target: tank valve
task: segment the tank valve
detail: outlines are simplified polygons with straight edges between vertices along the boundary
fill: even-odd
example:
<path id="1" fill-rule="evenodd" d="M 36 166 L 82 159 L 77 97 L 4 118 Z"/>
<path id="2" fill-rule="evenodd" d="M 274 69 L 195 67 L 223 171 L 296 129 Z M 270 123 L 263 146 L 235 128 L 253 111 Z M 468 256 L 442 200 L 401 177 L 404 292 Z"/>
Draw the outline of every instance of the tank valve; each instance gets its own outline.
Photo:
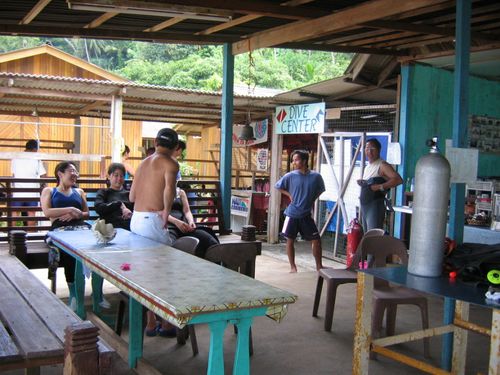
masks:
<path id="1" fill-rule="evenodd" d="M 438 152 L 438 137 L 434 137 L 430 139 L 429 138 L 426 142 L 426 145 L 431 148 L 430 152 Z"/>

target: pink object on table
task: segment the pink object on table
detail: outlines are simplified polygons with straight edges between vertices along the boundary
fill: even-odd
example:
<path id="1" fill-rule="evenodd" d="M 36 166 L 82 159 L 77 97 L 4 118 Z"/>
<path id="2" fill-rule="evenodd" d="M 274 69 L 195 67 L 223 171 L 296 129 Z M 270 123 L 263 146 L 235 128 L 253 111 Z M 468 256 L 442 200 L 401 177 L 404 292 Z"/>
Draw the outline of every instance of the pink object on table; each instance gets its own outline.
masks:
<path id="1" fill-rule="evenodd" d="M 126 271 L 130 270 L 131 266 L 129 263 L 123 263 L 120 267 L 121 270 Z"/>

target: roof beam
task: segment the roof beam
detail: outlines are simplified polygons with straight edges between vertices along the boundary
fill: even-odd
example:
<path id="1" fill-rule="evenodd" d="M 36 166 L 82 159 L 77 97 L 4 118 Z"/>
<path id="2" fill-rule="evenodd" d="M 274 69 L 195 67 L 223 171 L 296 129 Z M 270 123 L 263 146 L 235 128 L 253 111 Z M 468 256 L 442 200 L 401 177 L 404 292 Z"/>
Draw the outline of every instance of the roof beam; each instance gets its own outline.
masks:
<path id="1" fill-rule="evenodd" d="M 398 58 L 399 63 L 407 63 L 413 61 L 417 61 L 423 59 L 433 58 L 447 56 L 451 56 L 455 54 L 455 49 L 449 49 L 451 50 L 442 51 L 427 53 L 420 54 L 412 56 L 407 56 Z M 500 48 L 500 42 L 492 43 L 487 45 L 475 46 L 470 47 L 471 52 L 477 52 L 491 50 Z"/>
<path id="2" fill-rule="evenodd" d="M 200 14 L 210 16 L 216 16 L 230 17 L 234 14 L 230 11 L 225 10 L 215 11 L 208 6 L 203 4 L 198 4 L 198 6 L 193 6 L 189 4 L 185 4 L 187 1 L 154 1 L 132 0 L 121 0 L 117 1 L 105 0 L 67 0 L 68 4 L 71 8 L 75 5 L 84 7 L 93 11 L 105 11 L 105 9 L 115 8 L 117 12 L 133 13 L 134 11 L 141 12 L 173 12 L 181 14 L 186 12 L 186 16 Z"/>
<path id="3" fill-rule="evenodd" d="M 172 26 L 185 20 L 187 18 L 181 17 L 174 17 L 170 19 L 160 23 L 144 30 L 142 31 L 146 32 L 156 32 Z"/>
<path id="4" fill-rule="evenodd" d="M 261 48 L 270 47 L 289 42 L 321 37 L 360 24 L 378 19 L 396 15 L 399 13 L 434 5 L 446 0 L 417 0 L 411 1 L 389 0 L 374 0 L 340 11 L 334 13 L 330 15 L 307 21 L 301 21 L 252 35 L 248 39 L 233 43 L 233 54 L 240 54 Z"/>
<path id="5" fill-rule="evenodd" d="M 19 23 L 21 25 L 25 25 L 30 23 L 45 7 L 49 4 L 51 0 L 39 0 L 28 13 Z"/>
<path id="6" fill-rule="evenodd" d="M 179 0 L 151 1 L 129 0 L 123 0 L 111 2 L 108 0 L 76 0 L 80 3 L 94 7 L 98 10 L 99 6 L 105 8 L 111 6 L 117 7 L 115 8 L 160 11 L 168 12 L 167 11 L 191 14 L 199 14 L 223 16 L 233 16 L 234 13 L 247 14 L 257 14 L 263 16 L 267 16 L 284 19 L 299 19 L 319 17 L 329 14 L 325 10 L 313 7 L 288 7 L 280 5 L 276 5 L 267 1 L 251 0 L 228 1 L 226 0 Z"/>
<path id="7" fill-rule="evenodd" d="M 103 105 L 108 105 L 108 102 L 102 101 L 96 101 L 86 105 L 80 109 L 74 112 L 75 115 L 85 114 L 87 112 L 99 107 Z"/>
<path id="8" fill-rule="evenodd" d="M 243 23 L 249 22 L 256 19 L 263 17 L 258 14 L 249 14 L 244 16 L 243 16 L 210 28 L 200 32 L 196 33 L 196 35 L 208 35 L 220 31 L 236 26 Z M 315 0 L 291 0 L 280 4 L 280 5 L 284 6 L 295 7 L 307 3 L 314 1 Z"/>
<path id="9" fill-rule="evenodd" d="M 379 74 L 377 78 L 377 86 L 380 86 L 384 84 L 387 79 L 398 66 L 399 62 L 396 58 L 392 58 L 386 65 L 383 69 Z"/>
<path id="10" fill-rule="evenodd" d="M 259 15 L 255 15 L 249 14 L 251 15 L 246 15 L 232 20 L 212 27 L 197 33 L 194 35 L 207 35 L 223 30 L 236 26 L 240 24 L 248 22 L 262 17 Z"/>
<path id="11" fill-rule="evenodd" d="M 7 35 L 19 34 L 18 35 L 36 36 L 40 35 L 62 37 L 72 37 L 76 35 L 83 37 L 102 39 L 135 40 L 146 41 L 158 43 L 180 43 L 203 44 L 212 44 L 231 43 L 235 41 L 236 37 L 205 36 L 188 33 L 163 34 L 159 33 L 127 31 L 123 30 L 107 28 L 100 28 L 86 29 L 74 27 L 42 26 L 35 26 L 27 25 L 27 26 L 0 24 L 0 34 Z"/>
<path id="12" fill-rule="evenodd" d="M 411 32 L 424 34 L 444 36 L 455 36 L 455 29 L 451 27 L 439 27 L 423 24 L 424 23 L 416 24 L 407 22 L 391 21 L 376 20 L 363 24 L 363 26 L 377 28 Z M 471 31 L 471 37 L 475 39 L 479 39 L 488 40 L 497 39 L 490 36 L 477 32 Z"/>
<path id="13" fill-rule="evenodd" d="M 352 81 L 356 81 L 356 80 L 364 67 L 370 58 L 370 54 L 362 54 L 358 56 L 358 59 L 355 64 L 352 70 Z"/>
<path id="14" fill-rule="evenodd" d="M 116 12 L 107 12 L 103 14 L 90 23 L 84 26 L 84 28 L 94 28 L 98 27 L 104 23 L 118 14 L 120 14 Z"/>
<path id="15" fill-rule="evenodd" d="M 356 53 L 382 55 L 399 56 L 406 56 L 409 54 L 403 50 L 387 49 L 383 49 L 367 47 L 346 46 L 342 45 L 329 44 L 319 43 L 314 44 L 288 43 L 283 45 L 277 46 L 278 48 L 301 49 L 321 51 L 332 52 Z"/>
<path id="16" fill-rule="evenodd" d="M 322 9 L 310 7 L 303 7 L 276 5 L 268 1 L 250 0 L 227 1 L 227 0 L 181 0 L 176 1 L 162 1 L 163 7 L 177 7 L 181 6 L 201 13 L 203 9 L 209 9 L 217 14 L 223 11 L 227 11 L 235 13 L 250 14 L 254 14 L 258 15 L 284 19 L 293 19 L 297 20 L 324 16 L 330 13 Z"/>

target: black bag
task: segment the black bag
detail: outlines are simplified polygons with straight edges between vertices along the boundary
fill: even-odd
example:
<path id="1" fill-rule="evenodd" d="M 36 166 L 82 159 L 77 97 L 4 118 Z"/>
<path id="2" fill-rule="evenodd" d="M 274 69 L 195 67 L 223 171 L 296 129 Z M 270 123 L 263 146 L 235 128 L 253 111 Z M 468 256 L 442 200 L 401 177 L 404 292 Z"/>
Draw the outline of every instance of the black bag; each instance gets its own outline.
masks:
<path id="1" fill-rule="evenodd" d="M 456 271 L 459 279 L 465 282 L 472 283 L 478 286 L 486 286 L 490 285 L 487 276 L 488 272 L 492 270 L 500 270 L 500 243 L 492 245 L 479 244 L 473 243 L 464 243 L 452 251 L 445 259 L 445 265 L 447 269 Z"/>
<path id="2" fill-rule="evenodd" d="M 382 177 L 373 177 L 367 180 L 363 180 L 361 184 L 360 203 L 365 204 L 369 203 L 375 200 L 384 199 L 386 194 L 386 191 L 372 191 L 371 186 L 375 184 L 382 184 L 387 181 Z"/>

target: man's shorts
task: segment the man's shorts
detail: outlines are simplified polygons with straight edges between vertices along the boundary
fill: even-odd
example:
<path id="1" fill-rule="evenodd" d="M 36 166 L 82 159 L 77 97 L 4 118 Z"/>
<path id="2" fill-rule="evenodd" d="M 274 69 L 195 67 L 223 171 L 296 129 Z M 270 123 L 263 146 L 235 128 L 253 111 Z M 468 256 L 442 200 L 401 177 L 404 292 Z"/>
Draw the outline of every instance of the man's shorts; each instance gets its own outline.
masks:
<path id="1" fill-rule="evenodd" d="M 133 233 L 137 234 L 155 241 L 170 245 L 174 242 L 168 230 L 163 227 L 163 221 L 159 212 L 144 212 L 134 211 L 131 220 L 130 228 Z"/>
<path id="2" fill-rule="evenodd" d="M 295 239 L 299 231 L 302 237 L 302 238 L 308 241 L 320 239 L 319 231 L 314 221 L 310 215 L 302 218 L 293 218 L 286 216 L 283 227 L 282 232 L 286 238 Z"/>
<path id="3" fill-rule="evenodd" d="M 38 201 L 13 201 L 11 204 L 12 207 L 37 207 L 39 203 Z"/>

